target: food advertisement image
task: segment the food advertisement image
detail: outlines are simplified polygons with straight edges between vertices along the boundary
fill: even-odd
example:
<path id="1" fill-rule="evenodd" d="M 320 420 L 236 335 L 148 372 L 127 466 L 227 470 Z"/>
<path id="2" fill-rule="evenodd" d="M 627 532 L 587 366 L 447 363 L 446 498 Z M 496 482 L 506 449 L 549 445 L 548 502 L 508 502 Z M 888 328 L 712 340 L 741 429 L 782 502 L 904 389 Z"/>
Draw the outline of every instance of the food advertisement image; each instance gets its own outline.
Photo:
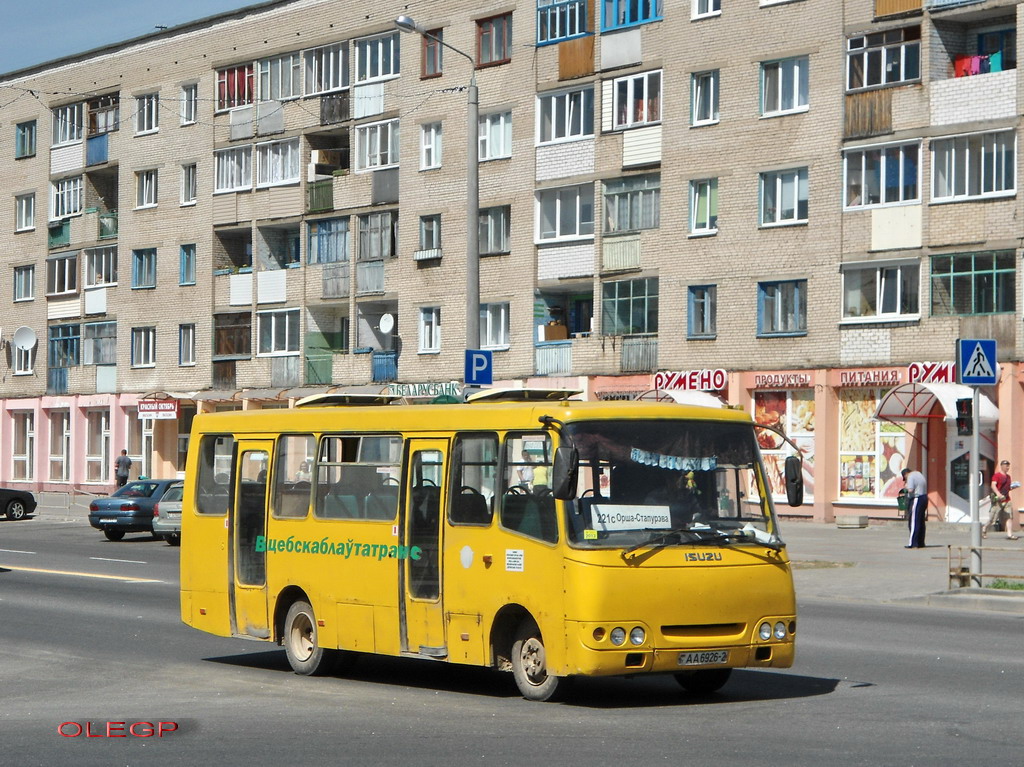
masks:
<path id="1" fill-rule="evenodd" d="M 805 503 L 813 500 L 814 480 L 814 391 L 809 389 L 786 391 L 758 391 L 754 393 L 755 422 L 779 429 L 793 440 L 799 448 L 803 461 Z M 782 498 L 786 497 L 785 478 L 785 458 L 794 450 L 782 437 L 766 429 L 758 429 L 758 442 L 761 449 L 769 486 L 773 497 Z"/>

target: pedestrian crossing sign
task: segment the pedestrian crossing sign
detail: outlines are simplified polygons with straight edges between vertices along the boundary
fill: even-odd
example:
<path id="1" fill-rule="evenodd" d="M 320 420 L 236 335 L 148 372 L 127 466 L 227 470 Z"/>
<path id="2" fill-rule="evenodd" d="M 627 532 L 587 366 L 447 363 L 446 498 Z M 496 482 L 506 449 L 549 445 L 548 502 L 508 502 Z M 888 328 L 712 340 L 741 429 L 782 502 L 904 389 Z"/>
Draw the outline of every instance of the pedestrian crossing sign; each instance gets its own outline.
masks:
<path id="1" fill-rule="evenodd" d="M 957 369 L 961 384 L 976 386 L 997 384 L 998 372 L 998 364 L 996 360 L 996 341 L 992 339 L 958 339 L 957 354 Z"/>

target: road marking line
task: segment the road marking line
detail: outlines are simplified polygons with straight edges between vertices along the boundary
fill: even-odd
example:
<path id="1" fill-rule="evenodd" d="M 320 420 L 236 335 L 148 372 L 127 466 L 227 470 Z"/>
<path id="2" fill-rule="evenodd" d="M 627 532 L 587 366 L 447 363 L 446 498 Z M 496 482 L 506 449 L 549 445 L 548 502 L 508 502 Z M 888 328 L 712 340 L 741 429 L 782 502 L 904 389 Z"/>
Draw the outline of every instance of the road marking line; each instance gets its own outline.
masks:
<path id="1" fill-rule="evenodd" d="M 15 566 L 0 563 L 0 569 L 5 569 L 17 571 L 84 577 L 143 583 L 165 583 L 158 579 L 150 579 L 127 576 L 123 576 L 72 571 L 55 570 Z"/>
<path id="2" fill-rule="evenodd" d="M 109 558 L 90 557 L 91 560 L 101 561 L 118 562 L 124 563 L 147 564 L 145 561 L 129 560 Z"/>
<path id="3" fill-rule="evenodd" d="M 28 551 L 16 550 L 0 549 L 0 552 L 8 553 L 31 554 L 35 554 L 38 552 Z"/>

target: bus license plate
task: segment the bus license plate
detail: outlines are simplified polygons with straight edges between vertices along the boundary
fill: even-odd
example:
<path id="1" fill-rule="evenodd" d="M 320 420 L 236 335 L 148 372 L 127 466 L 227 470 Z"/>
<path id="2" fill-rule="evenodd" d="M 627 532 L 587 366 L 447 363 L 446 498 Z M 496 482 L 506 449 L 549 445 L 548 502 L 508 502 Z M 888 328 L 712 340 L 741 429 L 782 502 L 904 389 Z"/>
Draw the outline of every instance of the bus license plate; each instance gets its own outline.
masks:
<path id="1" fill-rule="evenodd" d="M 678 665 L 683 666 L 690 666 L 724 664 L 728 662 L 728 651 L 716 651 L 686 652 L 678 654 Z"/>

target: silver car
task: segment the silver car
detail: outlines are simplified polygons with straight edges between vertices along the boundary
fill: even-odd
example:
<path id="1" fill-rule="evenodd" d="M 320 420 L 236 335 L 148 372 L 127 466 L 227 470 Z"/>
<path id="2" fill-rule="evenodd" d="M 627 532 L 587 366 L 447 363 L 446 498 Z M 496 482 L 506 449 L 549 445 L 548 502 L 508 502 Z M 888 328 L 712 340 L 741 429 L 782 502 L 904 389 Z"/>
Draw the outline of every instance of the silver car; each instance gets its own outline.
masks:
<path id="1" fill-rule="evenodd" d="M 177 482 L 169 487 L 154 508 L 153 515 L 153 533 L 156 538 L 165 540 L 172 546 L 180 546 L 181 536 L 181 519 L 183 492 L 183 482 Z"/>

